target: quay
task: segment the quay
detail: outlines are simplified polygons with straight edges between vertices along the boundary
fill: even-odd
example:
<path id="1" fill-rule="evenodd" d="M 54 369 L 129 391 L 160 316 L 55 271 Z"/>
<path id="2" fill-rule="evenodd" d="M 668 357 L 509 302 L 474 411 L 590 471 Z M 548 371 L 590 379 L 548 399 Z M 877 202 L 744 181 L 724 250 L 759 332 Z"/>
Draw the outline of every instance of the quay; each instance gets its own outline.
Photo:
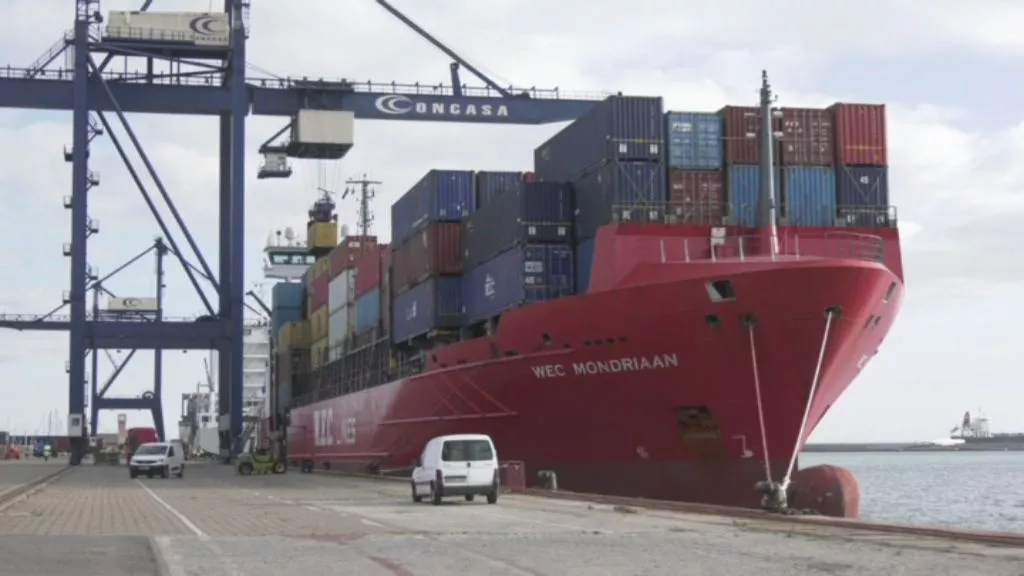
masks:
<path id="1" fill-rule="evenodd" d="M 1024 537 L 985 540 L 876 530 L 825 520 L 720 515 L 661 509 L 657 503 L 630 505 L 599 498 L 551 497 L 529 494 L 503 494 L 496 505 L 452 499 L 439 506 L 412 503 L 407 483 L 324 474 L 289 474 L 241 477 L 225 465 L 189 463 L 184 478 L 130 480 L 124 467 L 104 465 L 65 466 L 9 463 L 0 466 L 0 576 L 243 575 L 290 573 L 384 576 L 486 575 L 567 576 L 699 575 L 704 576 L 823 574 L 935 575 L 952 574 L 1020 575 L 1024 560 Z M 12 497 L 1 496 L 17 486 L 23 489 Z"/>

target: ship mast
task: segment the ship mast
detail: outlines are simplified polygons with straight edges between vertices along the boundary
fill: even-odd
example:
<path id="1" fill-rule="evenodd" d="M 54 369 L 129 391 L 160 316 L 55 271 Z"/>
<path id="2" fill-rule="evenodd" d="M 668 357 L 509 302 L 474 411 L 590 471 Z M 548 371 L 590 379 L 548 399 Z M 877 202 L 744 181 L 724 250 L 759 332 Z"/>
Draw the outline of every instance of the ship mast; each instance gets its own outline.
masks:
<path id="1" fill-rule="evenodd" d="M 374 185 L 379 185 L 383 182 L 368 179 L 365 173 L 361 179 L 349 179 L 345 182 L 347 186 L 342 195 L 343 199 L 353 196 L 358 195 L 359 203 L 359 214 L 357 226 L 358 235 L 365 238 L 369 236 L 373 221 L 373 215 L 370 208 L 371 202 L 375 195 Z M 352 186 L 358 186 L 358 189 L 353 189 Z"/>
<path id="2" fill-rule="evenodd" d="M 773 130 L 773 121 L 775 112 L 773 108 L 776 98 L 771 89 L 768 79 L 767 72 L 762 70 L 762 84 L 760 90 L 759 114 L 760 124 L 760 193 L 759 204 L 760 210 L 759 227 L 769 247 L 769 254 L 773 259 L 778 256 L 779 251 L 778 232 L 777 192 L 775 188 L 774 165 L 774 143 L 777 136 Z"/>

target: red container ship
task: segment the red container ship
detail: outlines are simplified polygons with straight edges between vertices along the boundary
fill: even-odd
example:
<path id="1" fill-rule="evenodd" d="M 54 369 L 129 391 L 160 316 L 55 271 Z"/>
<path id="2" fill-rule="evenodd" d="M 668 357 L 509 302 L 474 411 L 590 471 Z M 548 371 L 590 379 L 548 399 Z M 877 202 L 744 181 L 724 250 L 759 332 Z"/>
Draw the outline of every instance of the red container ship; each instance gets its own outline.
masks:
<path id="1" fill-rule="evenodd" d="M 288 461 L 307 470 L 326 467 L 387 472 L 408 471 L 429 438 L 442 434 L 485 433 L 493 437 L 503 459 L 525 462 L 530 484 L 553 474 L 559 487 L 574 491 L 750 507 L 782 502 L 838 516 L 857 515 L 856 483 L 846 471 L 829 467 L 797 471 L 797 454 L 814 428 L 879 348 L 897 316 L 903 295 L 899 236 L 892 217 L 884 227 L 813 228 L 780 226 L 769 201 L 764 225 L 756 229 L 710 223 L 610 223 L 598 229 L 588 290 L 570 297 L 505 310 L 489 335 L 440 345 L 426 352 L 420 373 L 396 375 L 386 338 L 351 353 L 359 356 L 354 385 L 351 368 L 313 375 L 323 385 L 285 418 Z M 771 173 L 770 152 L 761 167 Z"/>

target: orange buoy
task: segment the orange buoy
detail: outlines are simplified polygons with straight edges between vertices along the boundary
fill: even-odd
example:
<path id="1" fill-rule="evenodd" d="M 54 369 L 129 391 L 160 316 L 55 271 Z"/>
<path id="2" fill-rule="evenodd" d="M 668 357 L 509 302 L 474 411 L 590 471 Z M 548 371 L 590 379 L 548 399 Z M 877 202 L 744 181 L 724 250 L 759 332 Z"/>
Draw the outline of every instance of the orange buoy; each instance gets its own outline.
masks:
<path id="1" fill-rule="evenodd" d="M 859 484 L 853 474 L 847 469 L 832 465 L 818 465 L 797 471 L 793 476 L 787 497 L 790 508 L 812 510 L 824 516 L 857 519 L 860 511 L 860 495 Z"/>

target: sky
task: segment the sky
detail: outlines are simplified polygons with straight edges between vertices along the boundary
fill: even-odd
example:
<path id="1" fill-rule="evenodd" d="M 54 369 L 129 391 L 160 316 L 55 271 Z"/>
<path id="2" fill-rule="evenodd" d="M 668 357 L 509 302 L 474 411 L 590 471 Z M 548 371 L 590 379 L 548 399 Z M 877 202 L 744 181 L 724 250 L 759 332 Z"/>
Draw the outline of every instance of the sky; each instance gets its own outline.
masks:
<path id="1" fill-rule="evenodd" d="M 714 111 L 726 104 L 754 105 L 761 69 L 767 69 L 782 106 L 822 106 L 838 100 L 885 103 L 888 108 L 892 200 L 899 210 L 907 288 L 903 312 L 881 350 L 814 432 L 812 442 L 934 440 L 947 434 L 967 410 L 982 410 L 997 431 L 1023 430 L 1018 331 L 1024 312 L 1012 302 L 1024 292 L 1024 259 L 1017 256 L 1024 210 L 1024 125 L 1019 103 L 1024 93 L 1017 69 L 1024 46 L 1024 6 L 1004 0 L 953 1 L 865 0 L 845 5 L 807 0 L 748 1 L 633 0 L 626 8 L 602 8 L 576 0 L 489 0 L 434 0 L 427 4 L 394 0 L 394 5 L 502 84 L 663 96 L 669 109 Z M 529 170 L 534 148 L 563 126 L 492 127 L 447 123 L 358 121 L 355 148 L 338 162 L 297 161 L 290 180 L 256 180 L 257 146 L 283 125 L 282 119 L 255 117 L 248 122 L 246 278 L 251 287 L 260 281 L 262 250 L 269 235 L 290 225 L 301 230 L 317 185 L 341 189 L 346 178 L 367 175 L 383 182 L 375 201 L 375 232 L 388 237 L 389 205 L 430 169 Z M 71 137 L 70 113 L 0 109 L 0 203 L 0 261 L 7 273 L 0 295 L 0 312 L 39 314 L 59 304 L 70 274 L 60 246 L 69 239 L 69 216 L 61 201 L 70 191 L 70 167 L 61 156 Z M 370 0 L 303 0 L 300 11 L 294 2 L 252 2 L 249 56 L 253 75 L 300 76 L 434 84 L 448 81 L 448 59 Z M 217 133 L 214 118 L 136 115 L 128 119 L 212 267 L 216 271 Z M 67 414 L 67 334 L 0 332 L 0 431 L 46 433 L 49 421 Z M 100 233 L 89 241 L 89 262 L 102 275 L 151 244 L 159 231 L 108 139 L 100 137 L 90 162 L 102 183 L 90 196 L 90 215 L 100 223 Z M 70 2 L 6 0 L 7 17 L 0 21 L 0 64 L 24 67 L 37 59 L 73 25 Z M 170 432 L 180 415 L 180 397 L 202 380 L 204 352 L 165 352 L 164 409 Z M 191 317 L 200 311 L 199 300 L 176 264 L 168 264 L 168 316 Z M 109 394 L 135 397 L 153 383 L 152 353 L 138 353 Z M 108 284 L 118 296 L 152 296 L 155 286 L 153 261 L 147 259 Z M 203 11 L 212 7 L 207 0 L 156 0 L 154 9 Z M 102 10 L 136 10 L 140 2 L 105 0 Z M 339 209 L 342 221 L 354 225 L 357 205 L 346 200 Z M 115 414 L 103 413 L 100 430 L 115 430 Z M 129 413 L 129 425 L 148 425 L 147 414 Z M 113 370 L 102 357 L 100 380 Z"/>

